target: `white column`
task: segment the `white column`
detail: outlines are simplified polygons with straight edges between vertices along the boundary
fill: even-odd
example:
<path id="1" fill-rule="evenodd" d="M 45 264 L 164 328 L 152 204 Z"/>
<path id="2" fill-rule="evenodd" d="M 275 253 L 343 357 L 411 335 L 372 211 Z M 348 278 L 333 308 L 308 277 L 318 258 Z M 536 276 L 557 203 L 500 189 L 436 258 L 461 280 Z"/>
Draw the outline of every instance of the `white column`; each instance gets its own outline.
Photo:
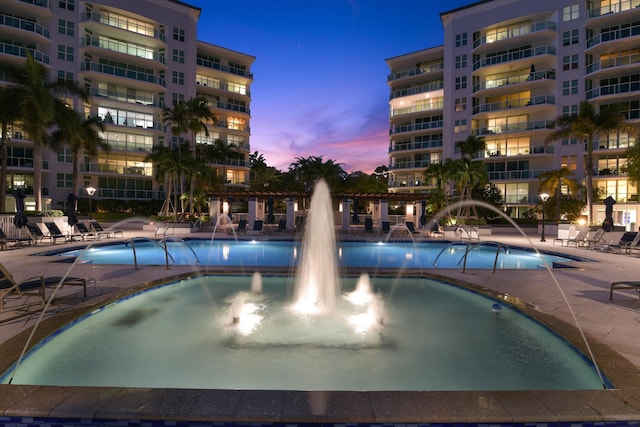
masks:
<path id="1" fill-rule="evenodd" d="M 221 202 L 219 197 L 210 197 L 209 200 L 209 211 L 210 223 L 214 225 L 217 224 L 218 218 L 220 217 L 221 207 Z"/>
<path id="2" fill-rule="evenodd" d="M 341 228 L 344 230 L 349 230 L 350 226 L 350 212 L 351 200 L 349 199 L 343 199 L 341 203 L 342 207 L 341 217 L 342 221 Z"/>
<path id="3" fill-rule="evenodd" d="M 255 220 L 258 219 L 257 216 L 258 206 L 258 202 L 256 197 L 251 197 L 248 201 L 248 218 L 247 222 L 248 230 L 252 230 L 254 225 Z"/>
<path id="4" fill-rule="evenodd" d="M 293 198 L 290 198 L 286 199 L 286 229 L 289 230 L 294 230 L 295 228 L 295 199 Z"/>

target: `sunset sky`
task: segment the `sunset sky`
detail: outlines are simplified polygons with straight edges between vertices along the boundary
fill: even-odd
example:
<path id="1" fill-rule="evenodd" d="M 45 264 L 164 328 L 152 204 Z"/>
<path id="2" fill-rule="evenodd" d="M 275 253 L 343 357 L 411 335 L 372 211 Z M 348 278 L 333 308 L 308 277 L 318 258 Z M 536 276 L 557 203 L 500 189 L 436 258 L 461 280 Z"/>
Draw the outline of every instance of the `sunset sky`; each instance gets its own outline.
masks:
<path id="1" fill-rule="evenodd" d="M 388 164 L 388 106 L 389 88 L 385 81 L 389 72 L 385 59 L 443 44 L 443 32 L 439 13 L 474 2 L 470 0 L 448 0 L 444 2 L 429 0 L 400 0 L 392 2 L 379 0 L 245 0 L 241 2 L 213 2 L 209 0 L 186 0 L 190 4 L 202 9 L 197 35 L 200 40 L 257 57 L 252 68 L 254 79 L 251 89 L 251 151 L 262 152 L 268 164 L 284 171 L 299 157 L 318 156 L 338 162 L 346 172 L 362 171 L 370 174 L 378 166 Z"/>

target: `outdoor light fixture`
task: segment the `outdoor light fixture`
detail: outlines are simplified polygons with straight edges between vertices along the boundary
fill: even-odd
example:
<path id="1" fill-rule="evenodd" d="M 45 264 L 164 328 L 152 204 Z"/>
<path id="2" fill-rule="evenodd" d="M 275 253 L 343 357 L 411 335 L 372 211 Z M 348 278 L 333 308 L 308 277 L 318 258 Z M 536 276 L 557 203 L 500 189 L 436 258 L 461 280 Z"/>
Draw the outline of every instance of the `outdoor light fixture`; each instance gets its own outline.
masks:
<path id="1" fill-rule="evenodd" d="M 92 200 L 94 195 L 97 190 L 96 188 L 92 187 L 88 187 L 87 186 L 86 191 L 89 196 L 89 220 L 93 219 L 92 218 Z"/>
<path id="2" fill-rule="evenodd" d="M 539 196 L 542 201 L 542 222 L 541 237 L 540 241 L 544 242 L 546 241 L 545 236 L 545 204 L 549 197 L 549 194 L 545 193 L 541 193 Z"/>

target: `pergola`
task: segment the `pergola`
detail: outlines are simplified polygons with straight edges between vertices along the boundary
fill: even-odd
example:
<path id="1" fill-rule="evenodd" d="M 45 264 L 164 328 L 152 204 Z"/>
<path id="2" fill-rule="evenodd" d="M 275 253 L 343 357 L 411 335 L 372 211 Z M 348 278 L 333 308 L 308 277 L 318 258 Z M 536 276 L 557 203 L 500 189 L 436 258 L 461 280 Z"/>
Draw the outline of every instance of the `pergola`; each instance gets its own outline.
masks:
<path id="1" fill-rule="evenodd" d="M 247 190 L 249 191 L 217 191 L 209 193 L 209 213 L 212 221 L 216 221 L 221 214 L 228 214 L 226 210 L 230 201 L 248 200 L 248 221 L 249 227 L 253 227 L 254 221 L 265 219 L 265 203 L 277 200 L 283 200 L 286 204 L 286 229 L 294 229 L 296 213 L 295 200 L 305 200 L 312 195 L 304 192 L 288 192 Z M 388 221 L 388 212 L 389 202 L 405 202 L 412 208 L 407 210 L 407 220 L 414 220 L 413 216 L 419 213 L 424 215 L 424 205 L 431 195 L 424 193 L 393 193 L 389 192 L 383 193 L 331 192 L 332 200 L 338 200 L 341 205 L 342 219 L 342 228 L 349 228 L 349 214 L 352 203 L 367 202 L 373 203 L 372 216 L 373 221 Z"/>

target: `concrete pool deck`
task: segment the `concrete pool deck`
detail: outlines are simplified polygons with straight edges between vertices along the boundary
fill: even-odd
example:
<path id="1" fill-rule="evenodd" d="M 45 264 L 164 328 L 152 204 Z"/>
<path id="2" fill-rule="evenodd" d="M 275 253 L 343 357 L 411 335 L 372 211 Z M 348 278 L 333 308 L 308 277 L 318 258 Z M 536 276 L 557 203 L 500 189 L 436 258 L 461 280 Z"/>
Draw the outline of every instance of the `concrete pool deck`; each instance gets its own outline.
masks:
<path id="1" fill-rule="evenodd" d="M 538 236 L 530 236 L 530 240 L 509 234 L 481 236 L 481 241 L 496 241 L 507 245 L 531 247 L 588 258 L 596 262 L 580 263 L 578 268 L 555 268 L 553 272 L 589 341 L 598 364 L 615 386 L 613 390 L 554 391 L 420 392 L 332 392 L 133 389 L 0 385 L 0 422 L 17 422 L 24 419 L 63 420 L 62 425 L 74 425 L 90 419 L 94 425 L 116 421 L 123 425 L 134 424 L 140 420 L 166 420 L 198 422 L 311 423 L 479 423 L 632 421 L 629 425 L 637 425 L 640 420 L 640 297 L 634 290 L 618 290 L 609 301 L 610 281 L 637 280 L 640 272 L 640 258 L 636 256 L 554 245 L 553 236 L 541 243 Z M 583 348 L 571 314 L 549 272 L 543 269 L 535 270 L 468 270 L 464 272 L 457 269 L 426 272 L 500 297 L 520 307 Z M 189 266 L 142 266 L 137 270 L 132 266 L 78 264 L 72 268 L 69 275 L 87 278 L 87 301 L 82 302 L 77 287 L 63 288 L 35 334 L 34 342 L 80 314 L 91 310 L 142 285 L 150 285 L 167 277 L 193 274 L 194 268 Z M 0 315 L 0 372 L 19 355 L 31 328 L 40 315 L 38 309 L 22 310 L 10 304 Z M 14 249 L 0 252 L 2 264 L 19 280 L 37 275 L 62 276 L 69 272 L 71 265 L 29 255 L 64 246 L 60 244 Z M 153 237 L 153 233 L 126 229 L 123 239 L 141 236 Z M 380 239 L 380 237 L 341 235 L 345 239 Z M 211 238 L 211 233 L 192 233 L 188 237 Z M 267 234 L 264 238 L 279 238 Z"/>

